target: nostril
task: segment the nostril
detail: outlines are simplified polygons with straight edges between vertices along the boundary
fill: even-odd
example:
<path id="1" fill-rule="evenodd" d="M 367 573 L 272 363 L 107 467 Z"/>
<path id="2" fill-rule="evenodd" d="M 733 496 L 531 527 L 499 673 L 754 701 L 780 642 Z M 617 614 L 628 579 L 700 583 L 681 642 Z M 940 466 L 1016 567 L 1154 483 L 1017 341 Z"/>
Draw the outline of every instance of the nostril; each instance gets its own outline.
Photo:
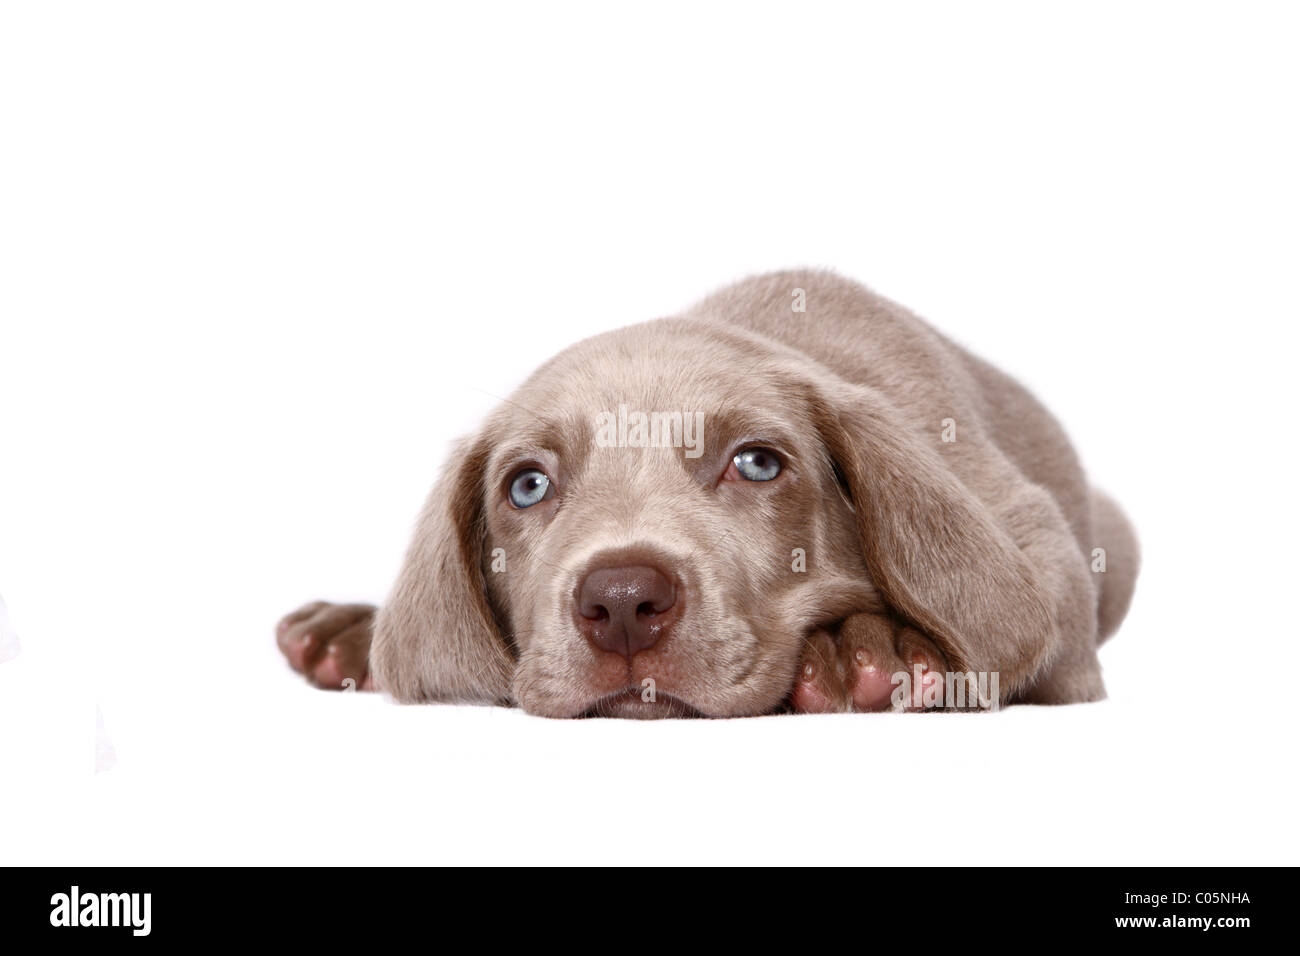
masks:
<path id="1" fill-rule="evenodd" d="M 596 622 L 608 620 L 610 616 L 609 612 L 605 606 L 601 605 L 582 607 L 581 613 L 584 618 Z"/>
<path id="2" fill-rule="evenodd" d="M 642 602 L 635 609 L 637 616 L 657 617 L 672 611 L 676 605 L 676 597 L 675 590 L 670 584 L 657 594 L 650 595 L 650 599 Z"/>

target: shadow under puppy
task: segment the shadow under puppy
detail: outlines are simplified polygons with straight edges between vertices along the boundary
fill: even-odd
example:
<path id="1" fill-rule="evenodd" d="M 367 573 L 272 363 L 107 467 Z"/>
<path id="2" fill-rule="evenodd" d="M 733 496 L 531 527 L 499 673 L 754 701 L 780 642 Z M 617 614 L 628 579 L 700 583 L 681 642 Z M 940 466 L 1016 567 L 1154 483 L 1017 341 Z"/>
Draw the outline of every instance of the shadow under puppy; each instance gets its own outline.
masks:
<path id="1" fill-rule="evenodd" d="M 421 514 L 400 575 L 385 606 L 310 604 L 280 621 L 277 640 L 293 666 L 322 687 L 377 686 L 398 700 L 506 703 L 545 716 L 740 716 L 780 711 L 841 711 L 960 706 L 951 694 L 991 674 L 999 702 L 1070 703 L 1104 697 L 1096 649 L 1121 623 L 1133 591 L 1139 558 L 1134 533 L 1115 504 L 1090 487 L 1062 428 L 1025 389 L 897 305 L 828 271 L 792 271 L 754 277 L 723 289 L 680 316 L 632 326 L 579 342 L 542 366 L 457 450 Z"/>

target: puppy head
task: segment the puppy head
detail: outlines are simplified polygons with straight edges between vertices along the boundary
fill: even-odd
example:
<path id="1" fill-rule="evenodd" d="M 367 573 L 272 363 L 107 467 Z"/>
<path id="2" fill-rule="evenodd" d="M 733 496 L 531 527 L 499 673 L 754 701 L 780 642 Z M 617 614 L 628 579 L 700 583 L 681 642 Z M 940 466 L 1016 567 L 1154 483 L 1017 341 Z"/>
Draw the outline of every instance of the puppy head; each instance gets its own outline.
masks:
<path id="1" fill-rule="evenodd" d="M 457 454 L 426 505 L 400 577 L 376 624 L 371 666 L 381 687 L 400 700 L 514 701 L 530 712 L 551 716 L 727 716 L 771 712 L 787 697 L 807 632 L 856 612 L 883 610 L 885 598 L 920 619 L 959 665 L 967 653 L 961 626 L 943 618 L 952 602 L 930 570 L 957 574 L 989 557 L 975 505 L 955 481 L 917 485 L 909 470 L 918 462 L 937 466 L 870 392 L 836 380 L 793 352 L 754 335 L 675 319 L 633 327 L 582 342 L 541 367 Z M 974 520 L 975 538 L 943 540 L 942 522 Z M 966 550 L 951 560 L 930 560 L 924 552 L 931 542 Z"/>

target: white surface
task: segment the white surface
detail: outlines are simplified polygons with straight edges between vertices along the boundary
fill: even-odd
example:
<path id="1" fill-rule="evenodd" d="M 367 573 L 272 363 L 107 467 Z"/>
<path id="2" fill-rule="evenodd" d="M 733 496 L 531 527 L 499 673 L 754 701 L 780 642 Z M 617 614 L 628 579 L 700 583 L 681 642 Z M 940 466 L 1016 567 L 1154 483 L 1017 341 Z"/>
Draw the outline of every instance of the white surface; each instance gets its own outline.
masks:
<path id="1" fill-rule="evenodd" d="M 0 14 L 0 564 L 0 585 L 24 653 L 0 666 L 0 861 L 38 863 L 707 861 L 1297 863 L 1295 721 L 1289 672 L 1296 642 L 1295 384 L 1298 244 L 1295 14 L 1283 4 L 885 5 L 876 8 L 662 6 L 638 19 L 602 6 L 475 13 L 402 5 L 254 4 L 7 5 Z M 669 312 L 740 274 L 796 264 L 830 265 L 905 303 L 1029 384 L 1064 420 L 1093 474 L 1136 518 L 1147 558 L 1131 618 L 1103 655 L 1112 700 L 1096 706 L 972 716 L 805 718 L 673 723 L 549 722 L 498 709 L 393 706 L 372 695 L 312 693 L 283 668 L 271 640 L 274 619 L 307 598 L 381 599 L 394 573 L 415 514 L 447 447 L 540 360 L 587 333 Z M 98 702 L 118 764 L 94 775 Z"/>
<path id="2" fill-rule="evenodd" d="M 9 661 L 18 656 L 21 651 L 21 646 L 8 619 L 7 609 L 2 598 L 0 598 L 0 664 Z"/>

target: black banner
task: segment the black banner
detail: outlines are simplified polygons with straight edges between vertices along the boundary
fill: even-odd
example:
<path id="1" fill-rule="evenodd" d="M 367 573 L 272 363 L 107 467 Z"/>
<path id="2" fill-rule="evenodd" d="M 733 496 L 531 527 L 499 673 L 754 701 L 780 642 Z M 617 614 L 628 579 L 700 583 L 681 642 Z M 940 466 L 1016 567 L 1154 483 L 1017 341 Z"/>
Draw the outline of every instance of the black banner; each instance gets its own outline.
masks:
<path id="1" fill-rule="evenodd" d="M 432 869 L 204 869 L 6 869 L 5 938 L 36 938 L 45 943 L 76 942 L 84 946 L 147 946 L 159 942 L 241 943 L 270 933 L 303 943 L 372 945 L 388 941 L 440 946 L 448 932 L 483 935 L 483 943 L 498 945 L 509 935 L 546 946 L 563 944 L 565 933 L 582 945 L 725 941 L 729 948 L 773 945 L 775 933 L 800 935 L 806 945 L 847 935 L 872 949 L 887 941 L 929 949 L 1025 941 L 1048 942 L 1105 938 L 1176 946 L 1238 946 L 1285 930 L 1292 871 L 1271 869 L 1170 869 L 796 870 L 690 870 L 631 867 L 595 873 L 581 869 L 507 874 L 483 869 L 454 872 Z"/>

